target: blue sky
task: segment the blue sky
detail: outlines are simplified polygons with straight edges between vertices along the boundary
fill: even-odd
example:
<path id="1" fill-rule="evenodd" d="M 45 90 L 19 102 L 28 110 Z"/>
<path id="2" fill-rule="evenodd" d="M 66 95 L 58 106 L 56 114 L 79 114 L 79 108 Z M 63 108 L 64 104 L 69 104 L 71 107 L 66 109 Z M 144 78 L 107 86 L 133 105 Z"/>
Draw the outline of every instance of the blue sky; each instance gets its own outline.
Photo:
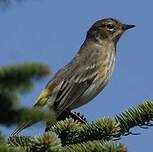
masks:
<path id="1" fill-rule="evenodd" d="M 90 103 L 76 110 L 86 115 L 89 120 L 93 120 L 105 116 L 113 116 L 125 110 L 129 107 L 134 106 L 146 100 L 153 98 L 153 84 L 152 80 L 153 76 L 153 59 L 152 61 L 153 53 L 153 38 L 152 40 L 153 30 L 152 7 L 153 3 L 152 1 L 138 0 L 130 0 L 126 1 L 120 0 L 116 1 L 96 0 L 92 1 L 84 0 L 71 1 L 71 0 L 64 1 L 56 0 L 41 0 L 36 1 L 28 1 L 20 5 L 12 7 L 4 11 L 0 11 L 0 66 L 4 65 L 28 62 L 33 61 L 47 63 L 54 73 L 71 59 L 78 50 L 85 37 L 88 28 L 97 20 L 106 17 L 112 17 L 120 19 L 123 22 L 136 25 L 137 27 L 126 32 L 120 40 L 117 49 L 117 56 L 115 70 L 111 79 L 107 86 L 100 95 L 99 95 Z M 141 152 L 152 150 L 153 128 L 151 128 L 144 130 L 137 128 L 132 131 L 142 133 L 138 136 L 130 136 L 124 137 L 119 141 L 126 144 L 130 152 L 137 151 Z M 36 84 L 34 91 L 21 97 L 23 105 L 30 106 L 34 101 L 51 76 Z M 43 125 L 35 125 L 21 133 L 26 134 L 37 134 L 42 132 Z M 2 127 L 7 137 L 14 127 L 7 129 Z"/>

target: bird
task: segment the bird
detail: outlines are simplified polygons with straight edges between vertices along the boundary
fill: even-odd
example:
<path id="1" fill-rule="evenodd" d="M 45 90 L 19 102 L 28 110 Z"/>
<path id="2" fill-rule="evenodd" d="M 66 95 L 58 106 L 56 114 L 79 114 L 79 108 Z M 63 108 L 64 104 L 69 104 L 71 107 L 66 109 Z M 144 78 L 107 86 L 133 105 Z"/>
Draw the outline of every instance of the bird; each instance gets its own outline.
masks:
<path id="1" fill-rule="evenodd" d="M 46 107 L 53 111 L 57 120 L 65 111 L 70 111 L 86 104 L 99 94 L 104 88 L 107 84 L 113 72 L 116 55 L 116 49 L 117 43 L 120 38 L 125 31 L 134 27 L 136 25 L 126 24 L 122 23 L 120 20 L 112 18 L 105 18 L 97 21 L 91 26 L 87 32 L 86 37 L 84 41 L 79 50 L 69 63 L 59 70 L 47 84 L 38 97 L 34 103 L 33 108 L 40 108 Z M 13 135 L 17 134 L 24 129 L 30 126 L 32 122 L 28 121 L 30 122 L 25 122 L 20 124 L 12 134 Z"/>

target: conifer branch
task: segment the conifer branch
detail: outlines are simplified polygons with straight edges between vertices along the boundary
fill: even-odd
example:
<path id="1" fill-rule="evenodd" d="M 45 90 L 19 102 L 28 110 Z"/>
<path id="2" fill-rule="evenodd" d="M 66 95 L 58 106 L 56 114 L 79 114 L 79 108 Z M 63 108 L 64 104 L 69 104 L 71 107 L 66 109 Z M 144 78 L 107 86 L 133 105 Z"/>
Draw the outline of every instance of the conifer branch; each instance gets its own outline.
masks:
<path id="1" fill-rule="evenodd" d="M 62 152 L 127 152 L 127 148 L 123 144 L 111 141 L 103 141 L 97 140 L 99 141 L 89 141 L 85 143 L 86 142 L 84 142 L 77 144 L 73 144 L 65 146 L 62 150 Z"/>
<path id="2" fill-rule="evenodd" d="M 51 111 L 44 110 L 40 109 L 33 109 L 25 108 L 22 108 L 18 109 L 13 109 L 9 111 L 6 112 L 9 112 L 4 115 L 1 115 L 0 118 L 0 123 L 2 123 L 4 125 L 10 126 L 10 125 L 18 123 L 17 124 L 24 122 L 28 122 L 29 121 L 33 123 L 33 124 L 40 121 L 48 121 L 48 119 L 49 119 L 51 123 L 55 122 L 55 116 L 53 112 Z"/>
<path id="3" fill-rule="evenodd" d="M 0 152 L 26 152 L 21 146 L 17 147 L 11 147 L 6 143 L 4 138 L 1 133 L 0 131 Z"/>
<path id="4" fill-rule="evenodd" d="M 124 145 L 113 142 L 112 141 L 114 138 L 119 137 L 124 134 L 129 132 L 130 129 L 136 126 L 146 125 L 148 126 L 152 126 L 150 122 L 152 121 L 153 117 L 153 101 L 148 101 L 141 104 L 139 105 L 135 108 L 130 108 L 126 111 L 118 115 L 113 118 L 105 118 L 99 119 L 93 122 L 85 124 L 82 123 L 72 119 L 73 118 L 68 118 L 63 121 L 60 121 L 50 127 L 49 132 L 47 132 L 41 136 L 37 137 L 31 137 L 13 136 L 13 141 L 11 138 L 9 141 L 10 145 L 19 146 L 24 147 L 26 142 L 27 142 L 27 144 L 31 143 L 32 147 L 30 147 L 30 148 L 35 147 L 35 150 L 47 148 L 46 141 L 51 138 L 53 139 L 53 136 L 49 137 L 50 133 L 55 135 L 56 137 L 54 141 L 51 143 L 53 144 L 51 147 L 48 145 L 50 148 L 56 146 L 52 143 L 58 141 L 62 141 L 57 143 L 61 143 L 62 143 L 62 147 L 61 144 L 58 145 L 59 150 L 68 151 L 72 152 L 75 148 L 76 149 L 81 152 L 86 149 L 90 152 L 90 150 L 92 151 L 95 147 L 102 149 L 101 151 L 110 151 L 114 152 L 116 148 L 116 152 L 120 151 L 122 152 L 126 152 L 127 150 Z M 26 149 L 27 148 L 29 148 L 27 145 Z M 100 143 L 103 142 L 104 144 Z M 106 148 L 107 150 L 104 149 Z"/>
<path id="5" fill-rule="evenodd" d="M 56 134 L 57 133 L 52 132 L 48 132 L 41 135 L 32 137 L 28 136 L 30 137 L 22 136 L 13 136 L 8 139 L 8 145 L 12 147 L 21 147 L 27 151 L 30 152 L 57 152 L 61 149 L 62 149 L 61 141 Z"/>
<path id="6" fill-rule="evenodd" d="M 61 144 L 60 138 L 53 132 L 50 132 L 50 131 L 40 136 L 31 137 L 19 136 L 14 136 L 9 139 L 8 142 L 9 145 L 15 147 L 20 147 L 20 146 L 28 152 L 47 152 L 45 151 L 52 152 L 91 152 L 95 151 L 100 152 L 127 152 L 127 148 L 122 144 L 117 142 L 111 141 L 97 140 L 79 143 L 80 144 L 69 144 L 63 147 Z"/>
<path id="7" fill-rule="evenodd" d="M 102 140 L 100 139 L 107 140 L 111 140 L 114 136 L 118 136 L 119 130 L 120 130 L 119 125 L 114 119 L 108 118 L 104 118 L 96 120 L 95 122 L 84 124 L 74 120 L 70 118 L 63 121 L 60 121 L 58 122 L 50 128 L 50 131 L 56 132 L 59 136 L 61 138 L 63 146 L 64 145 L 69 144 L 73 144 L 77 143 L 84 142 L 91 140 Z"/>
<path id="8" fill-rule="evenodd" d="M 137 126 L 152 126 L 151 122 L 153 119 L 153 101 L 148 101 L 139 105 L 135 108 L 129 108 L 128 110 L 117 115 L 113 118 L 105 118 L 99 119 L 94 122 L 89 123 L 85 124 L 80 123 L 71 119 L 67 119 L 63 121 L 58 122 L 48 130 L 53 131 L 57 133 L 61 139 L 62 140 L 62 144 L 72 144 L 90 140 L 101 140 L 99 139 L 107 140 L 111 140 L 117 138 L 118 138 L 122 135 L 128 134 L 130 129 Z"/>
<path id="9" fill-rule="evenodd" d="M 3 152 L 26 152 L 26 150 L 21 147 L 9 147 L 8 145 L 4 144 L 2 145 L 0 145 L 0 151 Z"/>
<path id="10" fill-rule="evenodd" d="M 18 96 L 17 92 L 18 93 L 22 91 L 28 91 L 32 88 L 33 84 L 33 80 L 42 78 L 42 77 L 46 76 L 49 72 L 48 66 L 38 63 L 27 63 L 29 64 L 14 65 L 2 67 L 0 69 L 0 113 L 5 113 L 5 115 L 0 115 L 0 123 L 7 125 L 11 125 L 13 123 L 18 123 L 27 119 L 32 120 L 35 122 L 39 120 L 43 120 L 45 119 L 48 114 L 44 111 L 45 112 L 37 112 L 39 111 L 34 109 L 34 110 L 26 108 L 21 108 L 17 107 Z"/>
<path id="11" fill-rule="evenodd" d="M 153 102 L 152 100 L 150 101 L 145 101 L 144 103 L 140 104 L 135 108 L 135 107 L 130 108 L 126 111 L 121 113 L 121 114 L 116 115 L 115 119 L 116 119 L 117 122 L 119 122 L 119 125 L 121 129 L 120 132 L 121 134 L 128 133 L 131 128 L 138 126 L 142 127 L 143 126 L 148 126 L 146 127 L 153 126 L 152 122 L 153 118 Z"/>
<path id="12" fill-rule="evenodd" d="M 41 78 L 46 75 L 49 74 L 49 70 L 47 66 L 42 64 L 36 63 L 30 63 L 26 64 L 14 65 L 2 67 L 0 69 L 0 91 L 2 90 L 6 90 L 8 92 L 23 91 L 27 91 L 31 89 L 33 85 L 32 82 L 33 79 L 37 79 Z"/>

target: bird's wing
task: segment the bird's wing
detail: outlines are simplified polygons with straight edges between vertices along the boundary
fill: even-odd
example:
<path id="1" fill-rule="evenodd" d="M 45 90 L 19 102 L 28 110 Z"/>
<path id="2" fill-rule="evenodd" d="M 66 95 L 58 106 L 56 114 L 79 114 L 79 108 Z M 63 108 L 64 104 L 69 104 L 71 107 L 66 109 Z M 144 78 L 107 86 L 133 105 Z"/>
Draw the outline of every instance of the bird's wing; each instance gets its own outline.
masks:
<path id="1" fill-rule="evenodd" d="M 97 75 L 97 71 L 96 70 L 95 65 L 91 65 L 93 66 L 84 66 L 81 68 L 77 68 L 72 72 L 66 77 L 65 78 L 62 82 L 62 84 L 60 88 L 56 97 L 54 105 L 58 112 L 58 115 L 60 115 L 64 110 L 69 109 L 70 106 L 74 104 L 74 103 L 78 101 L 79 97 L 88 89 L 94 80 Z"/>

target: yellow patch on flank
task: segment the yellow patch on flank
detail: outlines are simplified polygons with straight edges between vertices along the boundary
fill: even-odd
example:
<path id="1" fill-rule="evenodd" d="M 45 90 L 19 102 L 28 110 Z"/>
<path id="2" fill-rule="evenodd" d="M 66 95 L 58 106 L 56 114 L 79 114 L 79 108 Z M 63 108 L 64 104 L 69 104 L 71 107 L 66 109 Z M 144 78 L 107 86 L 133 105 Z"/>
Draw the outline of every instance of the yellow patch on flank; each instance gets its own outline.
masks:
<path id="1" fill-rule="evenodd" d="M 46 102 L 49 96 L 49 89 L 46 88 L 42 90 L 40 94 L 35 103 L 35 105 L 44 105 Z"/>

